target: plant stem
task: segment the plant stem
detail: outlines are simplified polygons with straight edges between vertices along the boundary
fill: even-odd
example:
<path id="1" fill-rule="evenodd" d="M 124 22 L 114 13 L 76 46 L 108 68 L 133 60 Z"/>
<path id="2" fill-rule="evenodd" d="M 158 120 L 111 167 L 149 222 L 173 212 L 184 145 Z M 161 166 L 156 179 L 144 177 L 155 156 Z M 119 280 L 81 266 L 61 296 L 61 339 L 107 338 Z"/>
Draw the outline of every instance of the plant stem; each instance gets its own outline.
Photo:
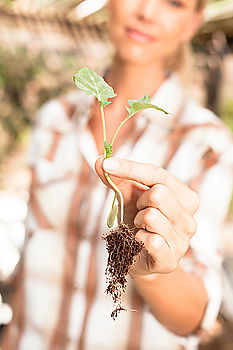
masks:
<path id="1" fill-rule="evenodd" d="M 123 221 L 124 205 L 124 199 L 121 191 L 111 179 L 110 176 L 107 172 L 104 172 L 104 175 L 106 179 L 115 192 L 116 193 L 119 195 L 120 203 L 120 223 L 124 222 Z M 107 142 L 106 126 L 104 112 L 104 108 L 101 104 L 100 109 L 101 107 L 101 116 L 103 133 L 103 137 L 104 143 Z M 106 159 L 107 158 L 105 146 L 104 148 L 104 159 Z"/>
<path id="2" fill-rule="evenodd" d="M 114 190 L 119 196 L 120 202 L 120 223 L 124 222 L 123 221 L 124 207 L 124 199 L 122 193 L 116 185 L 111 179 L 108 173 L 104 172 L 105 177 L 108 182 Z"/>
<path id="3" fill-rule="evenodd" d="M 102 123 L 103 137 L 104 143 L 107 142 L 106 126 L 104 112 L 104 106 L 103 108 L 102 103 L 100 107 L 101 111 L 101 117 Z M 104 160 L 106 157 L 106 150 L 104 146 Z"/>
<path id="4" fill-rule="evenodd" d="M 133 114 L 129 114 L 119 125 L 115 133 L 114 134 L 114 135 L 111 142 L 111 146 L 113 147 L 114 142 L 121 128 L 126 122 L 128 120 L 132 117 L 135 113 Z"/>

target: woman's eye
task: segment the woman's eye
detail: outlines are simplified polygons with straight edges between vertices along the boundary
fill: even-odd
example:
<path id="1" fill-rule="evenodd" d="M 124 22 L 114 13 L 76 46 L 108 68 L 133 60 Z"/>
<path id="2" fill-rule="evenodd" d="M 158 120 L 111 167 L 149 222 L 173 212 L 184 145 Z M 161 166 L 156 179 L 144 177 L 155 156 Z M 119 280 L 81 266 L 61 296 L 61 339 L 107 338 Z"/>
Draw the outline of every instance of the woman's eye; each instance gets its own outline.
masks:
<path id="1" fill-rule="evenodd" d="M 170 4 L 175 7 L 180 7 L 178 8 L 183 7 L 183 3 L 181 1 L 177 0 L 168 0 L 169 4 Z"/>

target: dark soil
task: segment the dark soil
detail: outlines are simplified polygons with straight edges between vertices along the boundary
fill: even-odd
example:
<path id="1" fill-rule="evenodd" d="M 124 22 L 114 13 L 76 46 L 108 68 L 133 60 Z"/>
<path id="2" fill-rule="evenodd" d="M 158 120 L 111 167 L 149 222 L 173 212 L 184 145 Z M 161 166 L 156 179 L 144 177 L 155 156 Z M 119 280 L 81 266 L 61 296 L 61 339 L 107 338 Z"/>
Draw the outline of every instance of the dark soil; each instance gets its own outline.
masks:
<path id="1" fill-rule="evenodd" d="M 112 312 L 111 317 L 115 320 L 118 314 L 122 310 L 126 310 L 121 304 L 121 298 L 126 289 L 127 282 L 126 277 L 129 272 L 130 267 L 131 267 L 135 260 L 136 256 L 140 253 L 143 248 L 143 243 L 138 241 L 135 239 L 136 229 L 134 226 L 130 226 L 124 223 L 122 223 L 113 230 L 103 237 L 106 242 L 106 246 L 108 253 L 108 258 L 107 265 L 105 273 L 107 278 L 108 285 L 106 291 L 107 294 L 110 294 L 116 307 L 114 311 Z"/>

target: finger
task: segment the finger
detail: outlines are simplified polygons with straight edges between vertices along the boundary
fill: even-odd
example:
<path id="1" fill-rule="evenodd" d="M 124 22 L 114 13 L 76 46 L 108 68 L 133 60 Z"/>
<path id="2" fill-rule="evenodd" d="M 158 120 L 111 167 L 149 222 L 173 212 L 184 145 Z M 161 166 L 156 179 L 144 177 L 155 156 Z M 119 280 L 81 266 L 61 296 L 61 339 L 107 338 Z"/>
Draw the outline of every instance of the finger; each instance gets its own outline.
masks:
<path id="1" fill-rule="evenodd" d="M 134 265 L 136 270 L 140 272 L 141 266 L 140 267 L 142 260 L 144 263 L 144 268 L 150 273 L 168 273 L 172 271 L 176 268 L 181 256 L 176 256 L 168 246 L 162 236 L 158 234 L 152 234 L 142 229 L 137 232 L 137 239 L 143 242 L 145 248 L 142 252 L 139 259 L 137 259 Z"/>
<path id="2" fill-rule="evenodd" d="M 198 199 L 197 194 L 193 191 L 187 186 L 181 182 L 167 171 L 160 167 L 152 164 L 148 164 L 131 161 L 124 159 L 111 158 L 112 157 L 104 160 L 103 165 L 104 170 L 113 175 L 119 177 L 132 180 L 147 186 L 150 187 L 156 184 L 162 184 L 168 186 L 172 190 L 179 195 L 179 199 L 183 206 L 189 208 L 190 211 L 195 212 L 198 206 Z"/>
<path id="3" fill-rule="evenodd" d="M 183 236 L 178 234 L 174 229 L 171 224 L 165 216 L 157 209 L 151 207 L 143 210 L 139 211 L 134 220 L 134 224 L 140 231 L 137 232 L 136 237 L 138 239 L 142 239 L 139 236 L 141 230 L 142 229 L 147 231 L 151 234 L 159 234 L 164 240 L 167 245 L 176 256 L 181 256 L 186 252 L 189 242 L 188 236 Z"/>
<path id="4" fill-rule="evenodd" d="M 158 183 L 148 190 L 144 192 L 139 198 L 137 202 L 137 208 L 140 210 L 144 209 L 148 207 L 153 207 L 158 209 L 169 221 L 176 231 L 184 236 L 192 237 L 196 230 L 196 223 L 194 219 L 185 209 L 177 199 L 172 191 L 167 187 Z"/>

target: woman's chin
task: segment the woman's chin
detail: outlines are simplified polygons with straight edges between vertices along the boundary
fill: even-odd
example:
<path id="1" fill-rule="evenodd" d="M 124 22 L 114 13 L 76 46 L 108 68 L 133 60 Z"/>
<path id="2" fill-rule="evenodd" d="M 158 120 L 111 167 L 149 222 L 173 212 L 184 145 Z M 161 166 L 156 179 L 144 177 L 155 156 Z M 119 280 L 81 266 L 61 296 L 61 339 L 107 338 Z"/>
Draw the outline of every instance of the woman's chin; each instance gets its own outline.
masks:
<path id="1" fill-rule="evenodd" d="M 133 64 L 148 64 L 154 61 L 156 61 L 156 58 L 153 59 L 151 54 L 150 54 L 140 47 L 136 47 L 130 48 L 132 47 L 127 47 L 125 48 L 121 48 L 121 49 L 116 52 L 118 52 L 118 56 L 125 62 L 129 62 Z"/>

